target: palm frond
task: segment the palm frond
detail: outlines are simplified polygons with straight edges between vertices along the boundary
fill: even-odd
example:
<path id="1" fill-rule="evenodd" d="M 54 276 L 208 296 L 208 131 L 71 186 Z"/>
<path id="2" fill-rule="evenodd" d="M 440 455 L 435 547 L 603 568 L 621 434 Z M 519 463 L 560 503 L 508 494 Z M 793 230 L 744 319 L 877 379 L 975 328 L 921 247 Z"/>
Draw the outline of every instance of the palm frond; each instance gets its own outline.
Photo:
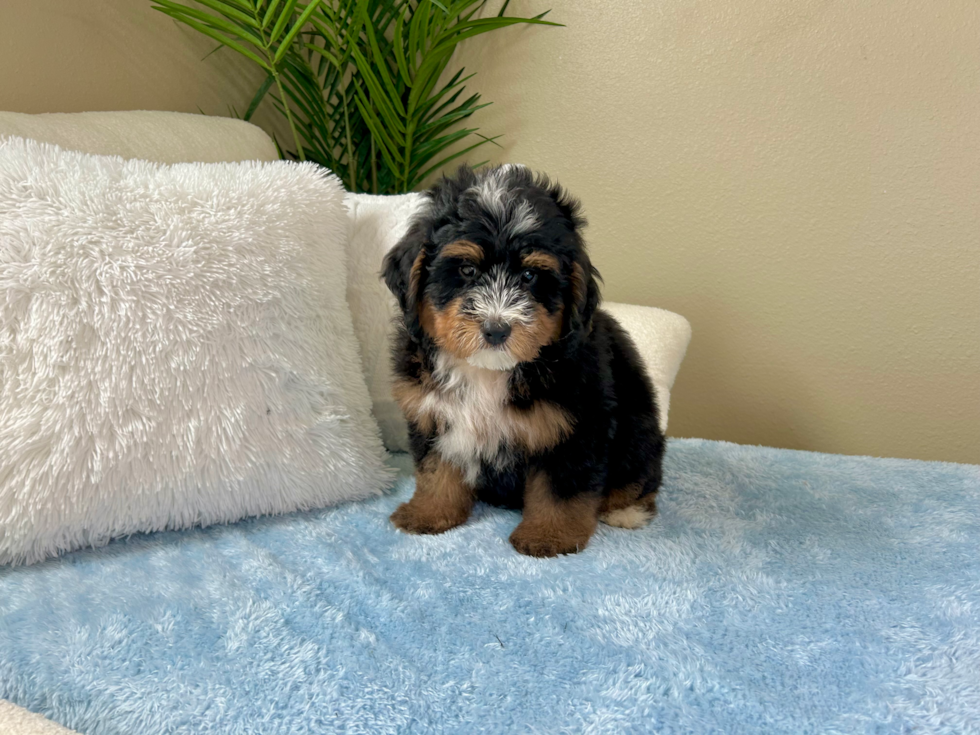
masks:
<path id="1" fill-rule="evenodd" d="M 266 73 L 245 111 L 243 119 L 249 120 L 263 103 L 271 104 L 289 123 L 294 150 L 285 152 L 276 140 L 281 155 L 310 160 L 333 170 L 351 191 L 398 193 L 412 191 L 438 170 L 501 136 L 486 137 L 465 122 L 490 103 L 481 101 L 479 94 L 465 94 L 465 85 L 473 77 L 460 68 L 447 77 L 447 71 L 457 45 L 477 35 L 517 25 L 559 26 L 543 19 L 548 10 L 531 17 L 507 16 L 509 0 L 505 0 L 495 15 L 481 16 L 487 0 L 151 0 L 155 9 L 249 59 Z"/>

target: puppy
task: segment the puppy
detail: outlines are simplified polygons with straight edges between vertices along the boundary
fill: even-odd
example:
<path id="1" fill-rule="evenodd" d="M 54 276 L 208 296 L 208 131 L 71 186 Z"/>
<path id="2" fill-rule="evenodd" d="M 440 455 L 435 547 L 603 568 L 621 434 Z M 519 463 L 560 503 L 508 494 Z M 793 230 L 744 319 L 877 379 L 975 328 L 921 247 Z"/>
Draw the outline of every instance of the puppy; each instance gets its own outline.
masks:
<path id="1" fill-rule="evenodd" d="M 659 424 L 654 391 L 631 339 L 611 316 L 598 309 L 598 274 L 591 264 L 580 232 L 585 225 L 577 204 L 562 188 L 520 166 L 507 165 L 476 172 L 465 167 L 427 191 L 427 204 L 410 225 L 406 235 L 385 257 L 382 275 L 403 311 L 393 346 L 394 394 L 408 421 L 417 482 L 415 495 L 390 516 L 396 527 L 410 533 L 440 533 L 466 522 L 476 500 L 524 511 L 510 539 L 517 552 L 544 558 L 585 549 L 599 521 L 630 529 L 644 525 L 653 514 L 665 443 Z"/>

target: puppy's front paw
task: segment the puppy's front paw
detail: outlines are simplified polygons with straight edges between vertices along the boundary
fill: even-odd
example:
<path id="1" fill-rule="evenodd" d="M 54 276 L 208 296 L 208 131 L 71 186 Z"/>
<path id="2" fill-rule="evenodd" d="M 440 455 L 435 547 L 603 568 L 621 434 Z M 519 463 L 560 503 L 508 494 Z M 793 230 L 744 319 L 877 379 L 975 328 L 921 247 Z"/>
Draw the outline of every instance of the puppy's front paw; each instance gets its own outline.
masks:
<path id="1" fill-rule="evenodd" d="M 390 516 L 390 520 L 396 527 L 405 532 L 415 534 L 438 534 L 460 525 L 466 521 L 466 516 L 458 513 L 453 513 L 431 508 L 421 508 L 410 501 L 400 505 Z"/>
<path id="2" fill-rule="evenodd" d="M 564 532 L 553 527 L 527 523 L 522 521 L 510 536 L 510 541 L 518 552 L 525 555 L 543 558 L 556 556 L 560 554 L 569 554 L 576 553 L 586 547 L 590 536 L 579 533 Z"/>

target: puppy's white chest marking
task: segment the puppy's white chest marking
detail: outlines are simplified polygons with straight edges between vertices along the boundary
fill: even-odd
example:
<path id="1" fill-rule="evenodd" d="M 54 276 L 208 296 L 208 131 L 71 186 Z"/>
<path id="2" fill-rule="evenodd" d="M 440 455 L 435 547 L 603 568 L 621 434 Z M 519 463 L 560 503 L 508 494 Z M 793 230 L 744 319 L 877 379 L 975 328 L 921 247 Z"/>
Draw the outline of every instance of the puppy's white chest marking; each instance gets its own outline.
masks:
<path id="1" fill-rule="evenodd" d="M 492 462 L 498 458 L 501 447 L 513 439 L 514 428 L 509 409 L 509 371 L 490 370 L 478 368 L 444 354 L 438 356 L 434 376 L 440 388 L 428 393 L 423 401 L 423 409 L 433 412 L 442 430 L 436 441 L 437 449 L 444 459 L 461 468 L 468 483 L 473 485 L 478 478 L 481 462 Z"/>
<path id="2" fill-rule="evenodd" d="M 407 418 L 427 434 L 435 433 L 435 449 L 448 462 L 460 468 L 467 483 L 473 485 L 478 480 L 481 464 L 486 463 L 502 469 L 515 459 L 512 449 L 533 454 L 555 446 L 572 433 L 575 421 L 567 411 L 552 402 L 540 400 L 525 408 L 517 408 L 510 403 L 510 371 L 480 368 L 445 353 L 438 353 L 433 373 L 418 380 L 397 380 L 392 389 Z"/>

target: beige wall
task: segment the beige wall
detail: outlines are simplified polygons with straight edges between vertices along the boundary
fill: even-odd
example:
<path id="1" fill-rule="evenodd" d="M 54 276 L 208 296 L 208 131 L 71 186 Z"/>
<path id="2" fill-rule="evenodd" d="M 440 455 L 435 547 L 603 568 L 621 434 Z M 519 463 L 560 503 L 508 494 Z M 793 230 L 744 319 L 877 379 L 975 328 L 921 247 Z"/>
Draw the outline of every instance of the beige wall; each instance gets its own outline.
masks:
<path id="1" fill-rule="evenodd" d="M 479 118 L 484 131 L 507 133 L 496 159 L 520 161 L 551 172 L 583 200 L 591 223 L 589 238 L 610 299 L 664 306 L 690 318 L 695 334 L 672 399 L 670 433 L 826 451 L 980 462 L 980 5 L 974 0 L 872 0 L 848 3 L 825 0 L 581 0 L 575 2 L 514 0 L 515 12 L 549 8 L 566 29 L 515 29 L 471 42 L 460 60 L 480 72 L 473 85 L 496 103 Z M 223 52 L 201 61 L 210 44 L 149 10 L 149 0 L 0 0 L 0 108 L 26 112 L 148 108 L 225 113 L 228 103 L 244 108 L 256 83 L 254 73 L 243 80 L 237 60 Z"/>
<path id="2" fill-rule="evenodd" d="M 196 112 L 229 116 L 231 105 L 243 114 L 263 77 L 246 61 L 225 49 L 203 59 L 217 44 L 152 9 L 151 0 L 0 0 L 0 110 L 30 113 L 138 109 Z M 254 120 L 266 127 L 277 124 L 272 110 L 263 110 Z"/>

